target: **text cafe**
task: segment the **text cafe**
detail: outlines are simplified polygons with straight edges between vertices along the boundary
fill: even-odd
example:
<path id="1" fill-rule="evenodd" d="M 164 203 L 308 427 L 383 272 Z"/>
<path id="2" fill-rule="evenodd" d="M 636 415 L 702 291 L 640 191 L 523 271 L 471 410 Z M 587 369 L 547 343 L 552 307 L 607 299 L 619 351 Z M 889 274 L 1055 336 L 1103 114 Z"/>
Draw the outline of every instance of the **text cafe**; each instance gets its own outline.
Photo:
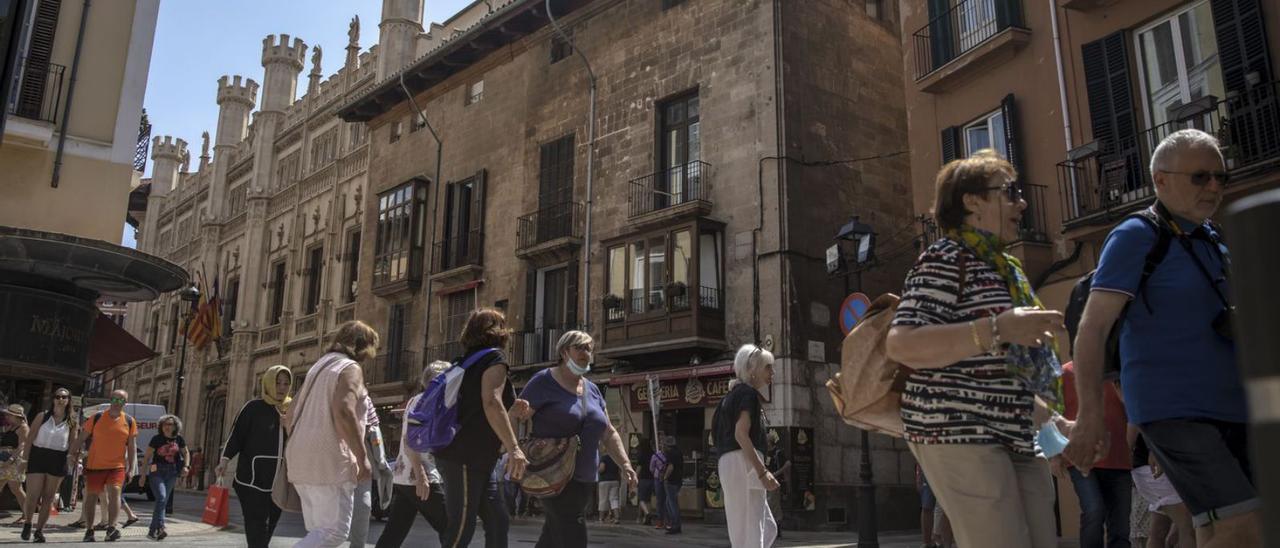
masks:
<path id="1" fill-rule="evenodd" d="M 653 375 L 659 380 L 656 396 L 659 406 L 657 428 L 664 435 L 674 436 L 684 459 L 683 487 L 680 497 L 680 506 L 684 515 L 700 516 L 707 507 L 718 508 L 717 501 L 708 501 L 705 490 L 709 471 L 716 467 L 710 442 L 711 421 L 717 404 L 727 395 L 733 374 L 731 364 L 713 364 L 705 366 L 616 376 L 609 381 L 623 397 L 622 410 L 626 415 L 618 429 L 625 434 L 633 462 L 647 464 L 654 433 L 655 428 L 651 406 L 648 376 Z"/>

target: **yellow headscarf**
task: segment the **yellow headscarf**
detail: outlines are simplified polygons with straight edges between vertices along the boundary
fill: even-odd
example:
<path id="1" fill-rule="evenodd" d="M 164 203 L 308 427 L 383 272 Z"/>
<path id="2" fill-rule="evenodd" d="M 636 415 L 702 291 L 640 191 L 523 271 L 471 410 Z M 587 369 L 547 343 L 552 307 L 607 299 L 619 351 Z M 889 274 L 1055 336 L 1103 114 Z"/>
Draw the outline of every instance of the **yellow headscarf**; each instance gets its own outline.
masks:
<path id="1" fill-rule="evenodd" d="M 293 378 L 292 370 L 283 365 L 275 365 L 268 368 L 262 376 L 261 381 L 263 390 L 262 395 L 263 400 L 269 404 L 277 408 L 280 413 L 286 413 L 291 402 L 292 398 L 286 393 L 283 398 L 276 392 L 275 378 L 282 372 L 289 374 L 290 392 L 292 388 Z"/>

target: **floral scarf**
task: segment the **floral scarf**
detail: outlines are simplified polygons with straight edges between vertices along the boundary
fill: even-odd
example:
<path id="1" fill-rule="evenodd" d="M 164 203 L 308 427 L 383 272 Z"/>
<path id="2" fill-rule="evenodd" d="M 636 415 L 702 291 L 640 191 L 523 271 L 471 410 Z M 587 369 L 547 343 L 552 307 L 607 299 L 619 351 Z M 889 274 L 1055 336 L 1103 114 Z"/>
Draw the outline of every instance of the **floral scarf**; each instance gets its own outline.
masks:
<path id="1" fill-rule="evenodd" d="M 959 230 L 950 230 L 944 235 L 961 244 L 994 268 L 1008 286 L 1012 302 L 1015 307 L 1026 307 L 1043 308 L 1026 277 L 1019 259 L 1004 251 L 1005 244 L 996 236 L 988 232 L 979 230 L 964 224 Z M 1032 393 L 1040 396 L 1053 408 L 1062 410 L 1062 368 L 1055 342 L 1053 347 L 1034 348 L 1015 344 L 1010 344 L 1005 357 L 1007 370 L 1025 383 Z"/>

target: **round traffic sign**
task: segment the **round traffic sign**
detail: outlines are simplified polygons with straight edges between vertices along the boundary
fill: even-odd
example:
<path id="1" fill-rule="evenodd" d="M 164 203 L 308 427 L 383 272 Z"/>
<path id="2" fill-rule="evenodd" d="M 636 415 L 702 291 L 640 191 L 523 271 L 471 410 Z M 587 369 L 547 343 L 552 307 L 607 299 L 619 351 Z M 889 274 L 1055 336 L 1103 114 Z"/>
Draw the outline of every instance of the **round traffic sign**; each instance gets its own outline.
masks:
<path id="1" fill-rule="evenodd" d="M 865 316 L 871 304 L 870 300 L 864 293 L 856 292 L 847 297 L 841 305 L 839 320 L 842 331 L 847 336 L 852 330 Z"/>

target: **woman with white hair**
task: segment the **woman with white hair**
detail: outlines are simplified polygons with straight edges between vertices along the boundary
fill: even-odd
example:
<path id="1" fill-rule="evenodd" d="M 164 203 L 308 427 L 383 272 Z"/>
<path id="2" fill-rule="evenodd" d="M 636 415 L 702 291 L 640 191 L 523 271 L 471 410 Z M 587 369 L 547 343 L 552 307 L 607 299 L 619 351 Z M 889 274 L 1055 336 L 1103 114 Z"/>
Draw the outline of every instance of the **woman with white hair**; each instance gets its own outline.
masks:
<path id="1" fill-rule="evenodd" d="M 734 372 L 736 377 L 731 383 L 730 391 L 718 405 L 712 420 L 714 443 L 719 454 L 718 471 L 723 491 L 726 519 L 731 545 L 736 548 L 770 547 L 777 537 L 777 526 L 767 501 L 767 492 L 779 489 L 779 483 L 767 468 L 761 451 L 766 445 L 761 399 L 767 388 L 772 383 L 774 356 L 769 352 L 750 343 L 739 348 L 734 359 Z"/>
<path id="2" fill-rule="evenodd" d="M 431 454 L 413 451 L 406 442 L 405 436 L 409 428 L 408 415 L 418 402 L 431 380 L 449 368 L 451 364 L 444 361 L 433 361 L 422 370 L 417 392 L 405 405 L 402 421 L 400 442 L 398 456 L 393 467 L 393 494 L 387 524 L 377 542 L 376 548 L 399 548 L 412 528 L 416 515 L 421 514 L 438 534 L 442 545 L 446 545 L 444 535 L 448 523 L 441 478 Z"/>
<path id="3" fill-rule="evenodd" d="M 558 365 L 540 371 L 533 376 L 510 411 L 513 419 L 522 420 L 532 419 L 532 437 L 537 438 L 564 438 L 577 437 L 580 443 L 571 480 L 557 495 L 541 498 L 546 517 L 537 547 L 582 548 L 587 547 L 586 505 L 595 489 L 598 478 L 599 455 L 602 442 L 608 453 L 620 466 L 629 485 L 634 489 L 637 477 L 620 436 L 609 420 L 603 395 L 596 385 L 583 377 L 591 368 L 593 342 L 589 334 L 579 331 L 568 331 L 560 338 L 557 345 Z"/>
<path id="4" fill-rule="evenodd" d="M 140 484 L 145 486 L 149 478 L 155 499 L 155 504 L 147 538 L 154 540 L 163 540 L 167 535 L 165 528 L 166 510 L 178 478 L 185 477 L 189 470 L 190 454 L 185 440 L 181 435 L 182 421 L 174 415 L 163 415 L 158 422 L 158 433 L 152 437 L 145 454 L 144 465 L 149 474 L 140 478 Z"/>

